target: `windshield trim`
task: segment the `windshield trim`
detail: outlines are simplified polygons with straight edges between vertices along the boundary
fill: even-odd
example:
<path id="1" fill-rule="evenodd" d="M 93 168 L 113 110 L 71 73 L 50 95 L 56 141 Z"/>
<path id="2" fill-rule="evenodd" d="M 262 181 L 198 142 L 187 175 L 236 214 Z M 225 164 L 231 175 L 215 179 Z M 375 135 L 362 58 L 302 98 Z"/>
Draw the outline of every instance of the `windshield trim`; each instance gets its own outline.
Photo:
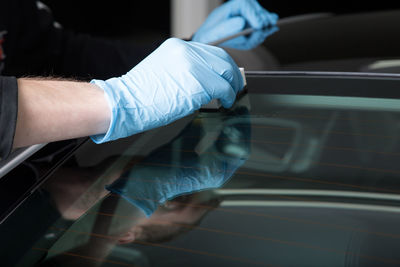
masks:
<path id="1" fill-rule="evenodd" d="M 33 145 L 28 147 L 19 149 L 12 153 L 9 158 L 5 159 L 5 160 L 0 162 L 0 179 L 16 167 L 23 162 L 28 158 L 45 146 L 47 144 L 36 144 L 38 145 Z"/>
<path id="2" fill-rule="evenodd" d="M 293 76 L 301 76 L 309 78 L 316 77 L 334 77 L 341 78 L 345 77 L 356 78 L 356 77 L 363 78 L 385 78 L 385 79 L 389 78 L 400 79 L 400 74 L 394 73 L 385 73 L 363 72 L 345 72 L 323 71 L 245 71 L 246 76 L 286 76 L 284 77 Z"/>
<path id="3" fill-rule="evenodd" d="M 296 95 L 315 95 L 334 96 L 357 97 L 380 98 L 389 98 L 400 99 L 400 74 L 378 73 L 348 72 L 313 72 L 291 71 L 246 71 L 247 89 L 247 93 L 273 94 Z"/>

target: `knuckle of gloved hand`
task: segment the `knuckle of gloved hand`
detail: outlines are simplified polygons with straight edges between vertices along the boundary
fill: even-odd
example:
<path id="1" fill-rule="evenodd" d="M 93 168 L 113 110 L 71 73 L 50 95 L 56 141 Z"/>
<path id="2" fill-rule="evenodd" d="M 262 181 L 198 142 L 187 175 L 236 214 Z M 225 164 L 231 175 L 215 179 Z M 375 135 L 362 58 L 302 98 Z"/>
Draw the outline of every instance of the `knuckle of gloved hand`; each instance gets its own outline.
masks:
<path id="1" fill-rule="evenodd" d="M 240 3 L 247 3 L 245 4 L 252 2 L 256 0 L 232 0 L 237 2 Z"/>
<path id="2" fill-rule="evenodd" d="M 185 71 L 192 70 L 196 62 L 190 55 L 189 51 L 191 50 L 190 46 L 187 42 L 177 38 L 168 38 L 164 43 L 164 48 L 163 53 L 166 53 L 169 60 L 173 61 L 176 70 Z"/>
<path id="3" fill-rule="evenodd" d="M 187 52 L 188 46 L 188 44 L 184 41 L 180 39 L 176 38 L 170 38 L 166 40 L 163 45 L 167 49 L 169 53 L 179 54 L 183 54 Z"/>
<path id="4" fill-rule="evenodd" d="M 223 60 L 227 62 L 232 62 L 233 60 L 231 56 L 229 54 L 225 49 L 219 47 L 215 47 L 215 52 L 218 57 L 222 60 Z"/>

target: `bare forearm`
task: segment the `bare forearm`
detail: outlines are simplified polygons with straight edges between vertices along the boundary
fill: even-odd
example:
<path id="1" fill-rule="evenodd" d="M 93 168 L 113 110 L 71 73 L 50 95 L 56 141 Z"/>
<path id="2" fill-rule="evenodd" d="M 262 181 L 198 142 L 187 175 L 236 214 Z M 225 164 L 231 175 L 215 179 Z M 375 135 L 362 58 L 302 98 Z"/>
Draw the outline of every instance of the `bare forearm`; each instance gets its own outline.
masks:
<path id="1" fill-rule="evenodd" d="M 18 114 L 16 130 L 14 141 L 14 148 L 43 143 L 105 133 L 108 128 L 110 120 L 110 110 L 102 89 L 92 84 L 83 82 L 42 79 L 18 79 Z"/>

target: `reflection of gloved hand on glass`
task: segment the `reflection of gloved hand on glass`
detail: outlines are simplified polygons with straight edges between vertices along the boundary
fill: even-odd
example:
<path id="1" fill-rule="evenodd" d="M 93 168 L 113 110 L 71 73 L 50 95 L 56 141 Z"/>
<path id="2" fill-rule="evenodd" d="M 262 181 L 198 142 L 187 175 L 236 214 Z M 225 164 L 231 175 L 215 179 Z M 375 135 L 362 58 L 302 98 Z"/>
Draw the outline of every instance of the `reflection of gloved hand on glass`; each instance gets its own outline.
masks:
<path id="1" fill-rule="evenodd" d="M 215 9 L 209 16 L 193 37 L 193 41 L 205 43 L 210 43 L 226 37 L 240 32 L 246 28 L 250 27 L 256 30 L 249 36 L 241 36 L 223 43 L 222 46 L 237 49 L 246 50 L 254 48 L 262 43 L 266 38 L 274 33 L 278 30 L 276 24 L 279 17 L 276 13 L 269 12 L 262 7 L 256 0 L 231 0 Z"/>
<path id="2" fill-rule="evenodd" d="M 218 188 L 228 181 L 234 173 L 246 160 L 249 154 L 250 123 L 243 123 L 236 125 L 227 124 L 212 146 L 199 155 L 195 152 L 195 148 L 201 138 L 202 132 L 202 124 L 197 120 L 193 120 L 174 141 L 154 152 L 147 158 L 122 175 L 119 179 L 106 188 L 110 191 L 120 195 L 136 206 L 141 208 L 148 217 L 155 211 L 160 204 L 179 196 L 213 188 Z M 235 118 L 242 117 L 248 119 L 248 108 L 242 107 L 224 115 Z M 173 149 L 179 143 L 180 151 Z"/>

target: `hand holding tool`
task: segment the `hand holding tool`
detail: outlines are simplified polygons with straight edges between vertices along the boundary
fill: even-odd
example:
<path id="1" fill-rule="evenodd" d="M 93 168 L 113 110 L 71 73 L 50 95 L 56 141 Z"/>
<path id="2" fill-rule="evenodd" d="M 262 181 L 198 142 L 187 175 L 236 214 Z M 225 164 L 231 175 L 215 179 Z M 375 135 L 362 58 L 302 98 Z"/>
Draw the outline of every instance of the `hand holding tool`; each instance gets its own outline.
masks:
<path id="1" fill-rule="evenodd" d="M 240 33 L 236 38 L 231 38 L 222 43 L 221 46 L 237 49 L 246 50 L 252 49 L 260 44 L 270 35 L 279 30 L 275 26 L 279 18 L 277 14 L 270 12 L 265 9 L 255 0 L 230 0 L 213 11 L 192 38 L 193 41 L 211 44 L 217 40 L 222 38 Z M 245 28 L 248 32 L 244 34 L 241 33 Z M 244 35 L 252 33 L 248 38 Z"/>

